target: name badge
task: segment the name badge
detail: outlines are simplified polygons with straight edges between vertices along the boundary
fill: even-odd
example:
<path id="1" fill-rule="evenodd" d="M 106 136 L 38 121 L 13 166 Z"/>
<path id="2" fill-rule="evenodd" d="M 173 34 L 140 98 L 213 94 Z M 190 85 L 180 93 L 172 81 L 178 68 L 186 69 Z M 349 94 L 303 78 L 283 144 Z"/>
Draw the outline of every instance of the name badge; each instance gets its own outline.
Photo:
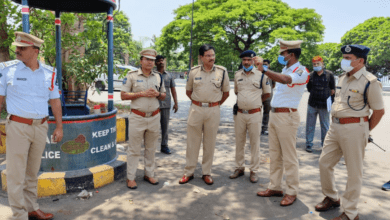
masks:
<path id="1" fill-rule="evenodd" d="M 336 89 L 341 89 L 342 87 L 337 86 Z"/>
<path id="2" fill-rule="evenodd" d="M 243 79 L 238 79 L 238 81 L 243 81 Z"/>
<path id="3" fill-rule="evenodd" d="M 201 77 L 196 77 L 195 80 L 201 80 L 203 78 Z"/>
<path id="4" fill-rule="evenodd" d="M 137 80 L 137 82 L 143 82 L 143 80 Z"/>
<path id="5" fill-rule="evenodd" d="M 359 93 L 359 91 L 358 90 L 350 89 L 348 90 L 355 93 Z"/>
<path id="6" fill-rule="evenodd" d="M 17 80 L 22 81 L 27 81 L 27 78 L 17 78 Z"/>

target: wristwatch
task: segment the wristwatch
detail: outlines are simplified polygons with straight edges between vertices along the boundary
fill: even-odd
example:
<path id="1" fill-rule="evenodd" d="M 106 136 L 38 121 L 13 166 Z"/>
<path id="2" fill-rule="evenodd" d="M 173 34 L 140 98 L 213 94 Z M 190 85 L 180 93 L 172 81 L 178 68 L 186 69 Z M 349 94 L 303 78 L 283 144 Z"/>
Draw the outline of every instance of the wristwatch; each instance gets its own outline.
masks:
<path id="1" fill-rule="evenodd" d="M 264 73 L 265 74 L 268 70 L 263 69 L 262 73 Z"/>

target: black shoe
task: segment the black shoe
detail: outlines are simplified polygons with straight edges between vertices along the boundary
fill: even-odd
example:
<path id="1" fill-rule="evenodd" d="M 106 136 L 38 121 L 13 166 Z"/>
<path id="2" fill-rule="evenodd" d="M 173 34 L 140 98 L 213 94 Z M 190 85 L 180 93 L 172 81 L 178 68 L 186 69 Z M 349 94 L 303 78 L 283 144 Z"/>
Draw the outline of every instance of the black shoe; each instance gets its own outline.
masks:
<path id="1" fill-rule="evenodd" d="M 265 131 L 261 131 L 261 135 L 268 135 L 268 131 L 266 129 Z"/>
<path id="2" fill-rule="evenodd" d="M 312 153 L 312 147 L 310 146 L 306 146 L 306 151 L 310 153 Z"/>
<path id="3" fill-rule="evenodd" d="M 170 154 L 171 154 L 171 153 L 170 149 L 166 146 L 161 146 L 161 153 Z"/>
<path id="4" fill-rule="evenodd" d="M 389 191 L 390 191 L 390 181 L 386 183 L 382 186 L 382 190 Z"/>

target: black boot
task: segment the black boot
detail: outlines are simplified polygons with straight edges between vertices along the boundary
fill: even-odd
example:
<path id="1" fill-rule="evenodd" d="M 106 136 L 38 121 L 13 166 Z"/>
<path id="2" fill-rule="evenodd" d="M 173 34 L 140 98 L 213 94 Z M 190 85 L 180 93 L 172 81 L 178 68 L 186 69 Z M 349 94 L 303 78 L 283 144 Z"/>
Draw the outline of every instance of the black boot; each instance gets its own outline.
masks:
<path id="1" fill-rule="evenodd" d="M 170 154 L 171 154 L 171 152 L 167 145 L 162 145 L 161 148 L 161 153 Z"/>

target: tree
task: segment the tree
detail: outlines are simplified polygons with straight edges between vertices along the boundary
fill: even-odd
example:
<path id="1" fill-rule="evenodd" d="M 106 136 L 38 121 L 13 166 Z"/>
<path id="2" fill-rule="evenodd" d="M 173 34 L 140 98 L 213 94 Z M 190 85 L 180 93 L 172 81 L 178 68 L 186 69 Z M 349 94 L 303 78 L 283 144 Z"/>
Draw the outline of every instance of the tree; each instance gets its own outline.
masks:
<path id="1" fill-rule="evenodd" d="M 21 31 L 21 27 L 20 23 L 21 19 L 21 15 L 22 14 L 18 13 L 17 5 L 8 0 L 0 0 L 0 62 L 2 62 L 10 60 L 10 47 L 14 39 L 14 32 L 17 30 Z"/>
<path id="2" fill-rule="evenodd" d="M 321 16 L 312 9 L 293 9 L 280 0 L 196 0 L 194 7 L 194 12 L 193 51 L 192 57 L 197 57 L 199 48 L 202 44 L 207 43 L 214 45 L 217 49 L 217 55 L 216 62 L 227 67 L 231 66 L 231 62 L 238 63 L 240 62 L 238 55 L 247 49 L 251 49 L 260 54 L 278 56 L 275 47 L 279 39 L 292 40 L 297 39 L 301 39 L 305 42 L 302 46 L 304 50 L 313 51 L 316 47 L 316 42 L 323 40 L 324 27 L 321 20 Z M 174 11 L 175 17 L 173 21 L 163 28 L 162 34 L 156 43 L 159 51 L 167 54 L 178 49 L 184 49 L 185 53 L 189 54 L 189 46 L 191 26 L 191 16 L 192 4 L 187 4 L 178 8 Z M 310 60 L 306 58 L 312 55 L 304 53 L 303 56 L 305 61 Z M 194 59 L 195 63 L 198 59 Z"/>
<path id="3" fill-rule="evenodd" d="M 373 17 L 358 25 L 349 31 L 342 37 L 341 41 L 342 45 L 353 44 L 357 44 L 364 45 L 370 48 L 371 50 L 369 53 L 367 60 L 367 66 L 368 70 L 376 74 L 379 73 L 386 75 L 390 74 L 390 17 Z"/>

